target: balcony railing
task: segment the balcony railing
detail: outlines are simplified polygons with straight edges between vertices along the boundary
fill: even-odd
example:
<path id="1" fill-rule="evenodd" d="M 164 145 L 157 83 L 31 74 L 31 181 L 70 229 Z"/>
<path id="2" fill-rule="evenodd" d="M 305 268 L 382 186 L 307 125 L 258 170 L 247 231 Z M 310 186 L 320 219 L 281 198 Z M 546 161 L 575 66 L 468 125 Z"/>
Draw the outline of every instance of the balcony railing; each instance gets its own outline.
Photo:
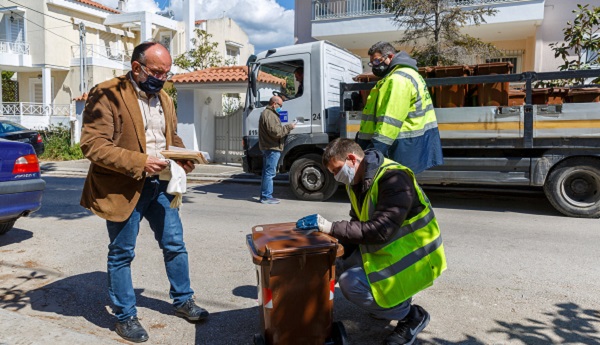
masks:
<path id="1" fill-rule="evenodd" d="M 67 116 L 71 117 L 75 115 L 73 104 L 58 104 L 44 105 L 43 103 L 21 102 L 7 102 L 1 104 L 0 111 L 0 115 L 10 116 L 13 115 L 22 115 L 45 116 Z"/>
<path id="2" fill-rule="evenodd" d="M 388 14 L 389 12 L 382 3 L 382 0 L 337 0 L 333 1 L 321 0 L 313 0 L 313 20 L 321 20 L 345 18 L 359 17 L 375 15 Z M 493 6 L 499 4 L 537 1 L 535 0 L 451 0 L 449 3 L 456 6 Z"/>
<path id="3" fill-rule="evenodd" d="M 85 54 L 86 58 L 102 58 L 119 62 L 124 63 L 129 63 L 131 57 L 123 50 L 102 45 L 97 45 L 87 44 L 85 47 Z M 71 46 L 72 58 L 80 58 L 80 46 L 78 45 Z"/>
<path id="4" fill-rule="evenodd" d="M 30 47 L 29 43 L 18 41 L 15 42 L 9 41 L 0 40 L 0 53 L 18 54 L 25 55 L 29 55 L 30 53 Z"/>

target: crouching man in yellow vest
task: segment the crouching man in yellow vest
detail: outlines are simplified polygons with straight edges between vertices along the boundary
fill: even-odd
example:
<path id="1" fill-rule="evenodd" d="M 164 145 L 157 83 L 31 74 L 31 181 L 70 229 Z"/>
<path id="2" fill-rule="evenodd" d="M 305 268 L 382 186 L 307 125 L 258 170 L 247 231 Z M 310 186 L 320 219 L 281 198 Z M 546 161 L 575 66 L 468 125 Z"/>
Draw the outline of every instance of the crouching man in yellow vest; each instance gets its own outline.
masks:
<path id="1" fill-rule="evenodd" d="M 413 344 L 418 333 L 426 327 L 430 319 L 428 312 L 418 305 L 411 305 L 411 296 L 432 285 L 434 280 L 446 269 L 446 261 L 438 224 L 428 199 L 417 183 L 412 171 L 396 162 L 384 158 L 382 153 L 376 150 L 363 151 L 357 143 L 349 139 L 336 139 L 327 146 L 323 155 L 323 163 L 338 181 L 345 184 L 351 202 L 350 221 L 330 222 L 318 214 L 311 215 L 298 220 L 296 227 L 303 230 L 317 229 L 338 239 L 344 245 L 345 255 L 336 265 L 340 289 L 346 298 L 369 313 L 372 317 L 398 321 L 394 331 L 387 336 L 384 343 L 388 345 Z"/>

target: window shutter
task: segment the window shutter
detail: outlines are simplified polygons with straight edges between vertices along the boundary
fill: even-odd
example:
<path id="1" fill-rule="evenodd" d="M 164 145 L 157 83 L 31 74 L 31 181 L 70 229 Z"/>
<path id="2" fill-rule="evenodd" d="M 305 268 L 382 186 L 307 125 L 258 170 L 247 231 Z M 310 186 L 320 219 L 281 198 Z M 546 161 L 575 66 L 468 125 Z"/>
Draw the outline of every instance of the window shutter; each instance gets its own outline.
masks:
<path id="1" fill-rule="evenodd" d="M 24 40 L 23 31 L 24 33 L 24 25 L 23 18 L 21 17 L 13 16 L 14 20 L 10 22 L 11 36 L 11 41 L 14 42 L 23 42 Z"/>

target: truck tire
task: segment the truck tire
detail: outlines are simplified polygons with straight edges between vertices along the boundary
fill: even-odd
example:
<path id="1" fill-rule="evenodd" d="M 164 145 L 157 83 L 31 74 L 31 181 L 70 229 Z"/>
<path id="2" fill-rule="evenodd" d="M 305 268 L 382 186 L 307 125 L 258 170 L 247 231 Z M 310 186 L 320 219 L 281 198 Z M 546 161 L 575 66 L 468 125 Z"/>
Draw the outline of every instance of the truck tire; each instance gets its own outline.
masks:
<path id="1" fill-rule="evenodd" d="M 544 185 L 544 191 L 551 204 L 560 212 L 565 215 L 573 217 L 588 218 L 600 218 L 600 160 L 591 158 L 573 158 L 560 163 L 554 168 L 550 172 Z"/>
<path id="2" fill-rule="evenodd" d="M 10 219 L 12 220 L 5 221 L 1 223 L 0 224 L 0 235 L 4 235 L 6 233 L 11 229 L 12 229 L 16 221 L 16 219 Z"/>
<path id="3" fill-rule="evenodd" d="M 334 194 L 337 189 L 338 185 L 333 176 L 327 169 L 322 166 L 321 161 L 321 156 L 317 154 L 306 154 L 293 162 L 290 169 L 290 182 L 292 190 L 296 197 L 301 200 L 314 201 L 324 201 L 328 199 Z"/>

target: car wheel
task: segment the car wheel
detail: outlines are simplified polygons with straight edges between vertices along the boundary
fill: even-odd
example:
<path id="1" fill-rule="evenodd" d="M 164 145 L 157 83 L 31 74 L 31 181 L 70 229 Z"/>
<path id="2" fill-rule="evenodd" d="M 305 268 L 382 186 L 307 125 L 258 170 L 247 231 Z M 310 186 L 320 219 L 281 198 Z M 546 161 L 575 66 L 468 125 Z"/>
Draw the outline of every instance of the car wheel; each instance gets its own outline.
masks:
<path id="1" fill-rule="evenodd" d="M 337 183 L 330 172 L 321 165 L 321 156 L 317 154 L 307 154 L 294 161 L 290 169 L 290 183 L 293 192 L 298 199 L 310 201 L 324 201 L 328 199 L 334 194 L 338 187 Z"/>
<path id="2" fill-rule="evenodd" d="M 11 229 L 12 229 L 16 221 L 16 219 L 12 219 L 12 220 L 5 221 L 0 223 L 0 235 L 2 235 L 6 233 Z"/>
<path id="3" fill-rule="evenodd" d="M 574 158 L 560 163 L 554 168 L 550 172 L 544 185 L 544 191 L 551 204 L 559 211 L 568 216 L 586 218 L 600 218 L 600 160 L 589 158 Z"/>

